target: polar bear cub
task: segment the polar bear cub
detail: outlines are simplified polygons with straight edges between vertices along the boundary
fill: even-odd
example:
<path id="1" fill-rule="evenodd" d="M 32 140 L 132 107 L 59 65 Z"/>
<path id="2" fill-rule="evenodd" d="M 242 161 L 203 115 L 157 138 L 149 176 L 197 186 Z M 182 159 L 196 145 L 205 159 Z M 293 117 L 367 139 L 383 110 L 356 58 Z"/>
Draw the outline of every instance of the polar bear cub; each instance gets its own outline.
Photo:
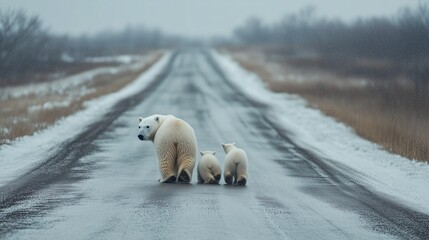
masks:
<path id="1" fill-rule="evenodd" d="M 198 172 L 197 170 L 198 183 L 213 184 L 218 184 L 220 180 L 221 176 L 221 171 L 222 171 L 218 160 L 215 156 L 216 152 L 214 151 L 201 151 L 200 153 L 202 157 L 198 164 Z"/>
<path id="2" fill-rule="evenodd" d="M 191 181 L 197 153 L 197 143 L 195 133 L 192 127 L 184 121 L 172 115 L 161 115 L 157 114 L 144 118 L 140 117 L 138 127 L 139 129 L 138 138 L 143 141 L 152 141 L 154 144 L 156 149 L 161 177 L 160 182 L 167 183 L 179 182 L 188 183 Z"/>
<path id="3" fill-rule="evenodd" d="M 226 154 L 225 158 L 224 167 L 224 179 L 226 184 L 238 183 L 240 185 L 246 185 L 248 178 L 248 161 L 246 153 L 243 149 L 237 148 L 233 142 L 228 144 L 221 144 Z"/>

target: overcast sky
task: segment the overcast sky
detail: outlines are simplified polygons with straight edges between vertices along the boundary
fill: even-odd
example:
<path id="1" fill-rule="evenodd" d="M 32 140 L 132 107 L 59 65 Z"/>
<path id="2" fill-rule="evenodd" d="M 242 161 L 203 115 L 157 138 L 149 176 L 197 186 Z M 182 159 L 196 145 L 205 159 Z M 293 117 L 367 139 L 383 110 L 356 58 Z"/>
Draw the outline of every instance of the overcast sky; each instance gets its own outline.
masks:
<path id="1" fill-rule="evenodd" d="M 268 23 L 281 19 L 285 14 L 294 13 L 309 5 L 316 7 L 318 15 L 351 20 L 359 17 L 378 16 L 382 15 L 389 16 L 397 13 L 398 9 L 405 6 L 414 6 L 418 5 L 418 0 L 256 0 L 132 0 L 0 0 L 0 9 L 23 9 L 32 14 L 37 14 L 51 31 L 57 33 L 65 33 L 74 35 L 87 34 L 109 29 L 121 29 L 128 25 L 133 26 L 144 25 L 151 28 L 158 28 L 165 32 L 193 37 L 207 37 L 230 34 L 235 27 L 242 24 L 245 20 L 252 16 L 258 17 Z"/>

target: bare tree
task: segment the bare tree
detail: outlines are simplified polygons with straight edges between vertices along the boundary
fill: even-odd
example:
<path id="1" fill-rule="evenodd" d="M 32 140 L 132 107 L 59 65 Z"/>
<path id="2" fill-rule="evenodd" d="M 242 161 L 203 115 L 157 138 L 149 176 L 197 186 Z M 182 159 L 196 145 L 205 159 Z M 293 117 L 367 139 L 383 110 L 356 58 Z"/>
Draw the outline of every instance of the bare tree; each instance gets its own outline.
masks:
<path id="1" fill-rule="evenodd" d="M 415 82 L 416 95 L 419 99 L 423 97 L 427 90 L 429 83 L 429 7 L 427 3 L 420 2 L 419 7 L 415 10 L 407 8 L 403 10 L 398 20 L 398 24 L 400 28 L 402 48 L 401 55 L 402 53 L 401 59 L 407 71 L 412 74 Z"/>
<path id="2" fill-rule="evenodd" d="M 314 8 L 306 9 L 297 14 L 287 16 L 279 22 L 270 26 L 262 24 L 259 20 L 251 19 L 235 30 L 235 36 L 244 44 L 274 44 L 283 48 L 285 53 L 294 54 L 305 51 L 313 51 L 326 59 L 340 62 L 344 60 L 353 61 L 359 58 L 387 61 L 398 67 L 393 70 L 404 72 L 415 81 L 415 96 L 422 96 L 427 93 L 429 85 L 429 3 L 420 2 L 419 7 L 402 9 L 397 16 L 389 18 L 385 17 L 376 17 L 368 19 L 360 19 L 350 23 L 346 23 L 339 20 L 332 20 L 314 17 Z M 389 74 L 375 68 L 364 70 L 371 75 L 383 76 L 384 79 L 389 79 Z"/>
<path id="3" fill-rule="evenodd" d="M 244 25 L 244 26 L 237 28 L 234 33 L 238 39 L 239 38 L 241 40 L 251 44 L 257 44 L 266 43 L 271 40 L 270 37 L 270 31 L 267 26 L 264 25 L 260 19 L 256 18 L 250 18 Z"/>
<path id="4" fill-rule="evenodd" d="M 110 32 L 103 32 L 91 37 L 71 37 L 54 35 L 45 30 L 40 19 L 36 16 L 28 16 L 25 12 L 18 10 L 9 10 L 7 11 L 0 11 L 0 83 L 5 84 L 17 83 L 20 81 L 33 79 L 32 75 L 37 74 L 62 70 L 70 65 L 75 64 L 89 56 L 94 56 L 120 54 L 136 54 L 140 53 L 146 49 L 152 49 L 162 47 L 178 46 L 176 44 L 183 44 L 186 40 L 173 36 L 165 35 L 158 31 L 147 29 L 141 26 L 137 27 L 129 27 L 122 31 Z M 63 61 L 63 56 L 66 54 L 73 57 L 75 61 L 72 63 Z"/>
<path id="5" fill-rule="evenodd" d="M 11 11 L 0 12 L 0 71 L 4 77 L 5 76 L 11 75 L 16 71 L 24 69 L 32 59 L 37 58 L 42 45 L 45 44 L 43 40 L 44 36 L 41 29 L 41 21 L 36 17 L 28 17 L 21 11 Z"/>

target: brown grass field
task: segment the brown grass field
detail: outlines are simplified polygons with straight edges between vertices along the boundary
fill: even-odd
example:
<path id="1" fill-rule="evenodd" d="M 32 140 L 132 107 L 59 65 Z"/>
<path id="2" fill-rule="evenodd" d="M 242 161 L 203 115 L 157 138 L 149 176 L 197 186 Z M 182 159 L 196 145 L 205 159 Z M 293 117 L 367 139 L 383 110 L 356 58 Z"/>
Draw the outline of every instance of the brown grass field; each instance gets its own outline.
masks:
<path id="1" fill-rule="evenodd" d="M 0 145 L 9 143 L 11 141 L 20 137 L 30 135 L 51 125 L 60 119 L 70 115 L 79 110 L 83 109 L 85 102 L 117 91 L 133 81 L 141 74 L 149 68 L 161 57 L 162 53 L 156 53 L 152 60 L 139 69 L 127 71 L 116 74 L 97 75 L 90 81 L 85 84 L 85 89 L 92 89 L 87 94 L 73 98 L 71 102 L 67 106 L 61 107 L 57 107 L 50 109 L 41 109 L 37 111 L 28 111 L 33 106 L 40 106 L 47 102 L 54 102 L 63 101 L 65 97 L 64 94 L 53 93 L 43 96 L 37 96 L 33 94 L 27 95 L 22 97 L 5 100 L 0 100 L 0 125 L 2 128 L 0 132 Z M 78 89 L 83 86 L 77 86 Z"/>
<path id="2" fill-rule="evenodd" d="M 277 92 L 286 92 L 300 95 L 306 99 L 310 107 L 319 109 L 326 114 L 352 127 L 358 135 L 379 144 L 389 151 L 413 159 L 429 162 L 429 107 L 429 99 L 427 95 L 417 100 L 414 95 L 413 88 L 409 81 L 401 81 L 399 76 L 388 83 L 376 78 L 369 78 L 369 84 L 362 85 L 352 82 L 362 76 L 356 77 L 356 73 L 332 71 L 332 67 L 327 68 L 317 64 L 313 61 L 296 61 L 263 59 L 255 62 L 255 56 L 250 57 L 236 52 L 230 52 L 239 63 L 243 67 L 250 71 L 257 73 L 268 85 L 271 90 Z M 281 81 L 276 76 L 280 73 L 274 68 L 267 67 L 274 60 L 284 77 Z M 300 75 L 301 81 L 289 80 L 287 75 L 292 72 Z M 305 81 L 316 75 L 323 75 L 316 81 Z M 377 72 L 381 72 L 380 68 L 376 66 Z"/>

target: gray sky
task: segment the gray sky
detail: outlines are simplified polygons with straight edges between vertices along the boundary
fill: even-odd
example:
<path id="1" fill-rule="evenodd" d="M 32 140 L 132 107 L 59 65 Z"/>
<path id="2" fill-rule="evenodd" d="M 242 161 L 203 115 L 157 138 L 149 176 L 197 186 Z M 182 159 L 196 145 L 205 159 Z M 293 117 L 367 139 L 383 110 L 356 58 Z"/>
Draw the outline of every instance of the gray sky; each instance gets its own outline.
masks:
<path id="1" fill-rule="evenodd" d="M 76 35 L 81 34 L 90 34 L 98 31 L 110 29 L 121 29 L 127 25 L 134 26 L 144 25 L 151 28 L 157 28 L 169 33 L 178 34 L 194 37 L 210 37 L 216 35 L 227 35 L 237 26 L 242 24 L 245 20 L 252 16 L 256 16 L 268 23 L 280 20 L 285 14 L 294 13 L 306 6 L 311 5 L 316 7 L 318 15 L 339 18 L 346 20 L 351 20 L 361 16 L 365 17 L 379 15 L 394 15 L 400 7 L 417 5 L 419 0 L 276 0 L 177 0 L 0 0 L 0 9 L 17 8 L 24 9 L 29 13 L 39 15 L 43 22 L 52 32 Z"/>

